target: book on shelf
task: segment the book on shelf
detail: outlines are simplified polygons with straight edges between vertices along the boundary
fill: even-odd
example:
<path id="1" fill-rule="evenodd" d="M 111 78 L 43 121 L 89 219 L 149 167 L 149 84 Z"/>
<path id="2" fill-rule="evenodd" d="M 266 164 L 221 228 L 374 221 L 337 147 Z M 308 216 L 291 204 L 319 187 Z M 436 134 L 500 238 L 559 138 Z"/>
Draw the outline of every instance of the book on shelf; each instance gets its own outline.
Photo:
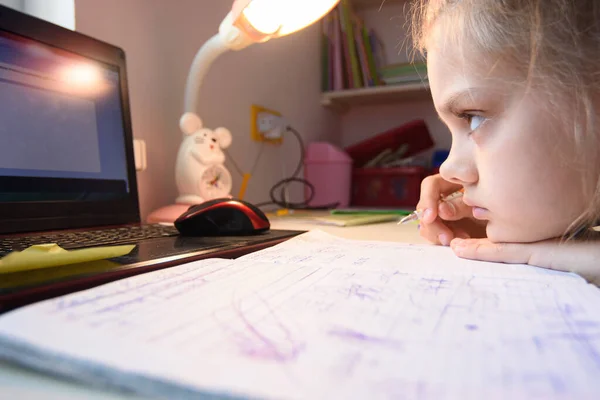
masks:
<path id="1" fill-rule="evenodd" d="M 387 65 L 385 54 L 385 48 L 383 42 L 374 30 L 367 27 L 361 16 L 354 11 L 349 0 L 341 0 L 338 6 L 331 11 L 322 21 L 322 92 L 382 86 L 386 85 L 418 82 L 426 80 L 426 64 L 419 62 L 415 64 L 409 63 Z"/>
<path id="2" fill-rule="evenodd" d="M 428 81 L 426 64 L 423 61 L 418 63 L 400 63 L 388 65 L 380 71 L 381 79 L 385 84 L 390 85 L 413 83 L 424 83 Z"/>
<path id="3" fill-rule="evenodd" d="M 418 83 L 427 83 L 428 81 L 427 79 L 422 77 L 418 75 L 414 75 L 412 76 L 404 76 L 388 78 L 383 78 L 382 81 L 388 86 L 403 84 Z"/>

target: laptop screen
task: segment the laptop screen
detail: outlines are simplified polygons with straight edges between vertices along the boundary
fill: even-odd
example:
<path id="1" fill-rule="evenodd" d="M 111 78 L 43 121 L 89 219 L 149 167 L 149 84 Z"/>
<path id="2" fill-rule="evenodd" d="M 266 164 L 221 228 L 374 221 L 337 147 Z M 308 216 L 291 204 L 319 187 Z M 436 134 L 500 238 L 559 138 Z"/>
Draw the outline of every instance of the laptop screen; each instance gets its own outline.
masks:
<path id="1" fill-rule="evenodd" d="M 140 222 L 127 77 L 125 52 L 119 47 L 0 5 L 0 234 L 119 225 Z"/>
<path id="2" fill-rule="evenodd" d="M 119 73 L 115 67 L 5 31 L 0 30 L 0 122 L 0 203 L 31 201 L 93 201 L 125 198 L 129 192 L 128 175 L 124 141 L 123 114 L 121 103 Z"/>

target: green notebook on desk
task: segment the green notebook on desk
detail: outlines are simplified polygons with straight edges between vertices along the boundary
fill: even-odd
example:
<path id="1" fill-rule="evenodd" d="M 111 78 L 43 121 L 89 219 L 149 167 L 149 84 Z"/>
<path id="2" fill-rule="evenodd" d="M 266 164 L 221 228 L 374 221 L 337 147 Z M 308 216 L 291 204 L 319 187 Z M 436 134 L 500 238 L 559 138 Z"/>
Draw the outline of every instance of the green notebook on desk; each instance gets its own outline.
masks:
<path id="1" fill-rule="evenodd" d="M 342 209 L 335 209 L 331 211 L 332 214 L 341 215 L 353 215 L 357 214 L 366 215 L 388 215 L 405 216 L 409 214 L 415 210 L 405 209 L 380 209 L 358 208 L 344 208 Z"/>
<path id="2" fill-rule="evenodd" d="M 369 212 L 365 210 L 359 212 L 358 210 L 350 211 L 344 211 L 338 209 L 330 211 L 318 210 L 295 210 L 284 216 L 280 216 L 276 218 L 295 219 L 304 220 L 312 223 L 344 227 L 364 225 L 395 221 L 399 220 L 402 216 L 409 213 L 401 213 L 397 211 L 393 212 Z"/>
<path id="3" fill-rule="evenodd" d="M 311 221 L 327 225 L 331 225 L 344 227 L 353 226 L 372 224 L 399 220 L 399 214 L 382 214 L 360 213 L 352 213 L 344 214 L 332 213 L 321 217 L 313 217 Z"/>

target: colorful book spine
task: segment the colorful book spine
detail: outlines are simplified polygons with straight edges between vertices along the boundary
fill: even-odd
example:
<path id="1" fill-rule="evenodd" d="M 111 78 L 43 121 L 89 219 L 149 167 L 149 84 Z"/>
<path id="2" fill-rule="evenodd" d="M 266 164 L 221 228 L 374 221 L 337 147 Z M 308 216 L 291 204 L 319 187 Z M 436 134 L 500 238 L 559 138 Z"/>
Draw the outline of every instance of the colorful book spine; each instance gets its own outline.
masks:
<path id="1" fill-rule="evenodd" d="M 382 85 L 378 69 L 377 68 L 373 51 L 371 44 L 371 40 L 368 29 L 363 24 L 362 29 L 363 42 L 364 44 L 367 57 L 367 62 L 373 83 L 374 86 L 378 86 Z"/>
<path id="2" fill-rule="evenodd" d="M 367 28 L 362 20 L 352 9 L 348 0 L 341 0 L 340 4 L 323 20 L 322 56 L 323 60 L 323 71 L 322 84 L 323 90 L 332 91 L 378 86 L 386 84 L 386 79 L 382 75 L 382 69 L 385 64 L 380 60 L 383 56 L 383 50 L 374 31 Z"/>
<path id="3" fill-rule="evenodd" d="M 346 29 L 346 17 L 344 12 L 343 12 L 341 4 L 337 6 L 340 23 L 340 34 L 342 47 L 342 51 L 344 62 L 343 69 L 345 76 L 345 88 L 354 88 L 355 84 L 352 71 L 351 62 L 351 56 L 348 44 Z"/>
<path id="4" fill-rule="evenodd" d="M 343 51 L 341 35 L 341 31 L 339 13 L 333 11 L 332 15 L 333 25 L 332 39 L 333 51 L 333 90 L 343 90 L 345 87 L 343 65 Z"/>
<path id="5" fill-rule="evenodd" d="M 329 75 L 329 39 L 328 35 L 329 27 L 328 19 L 327 17 L 322 20 L 321 27 L 322 27 L 321 38 L 321 90 L 324 92 L 329 90 Z"/>
<path id="6" fill-rule="evenodd" d="M 374 30 L 370 28 L 369 35 L 371 47 L 376 69 L 380 74 L 382 70 L 387 64 L 385 52 L 385 48 L 383 42 L 379 38 Z"/>
<path id="7" fill-rule="evenodd" d="M 334 78 L 335 80 L 334 70 L 334 24 L 332 15 L 328 15 L 329 20 L 328 41 L 328 65 L 329 79 L 328 81 L 329 85 L 328 87 L 330 91 L 334 89 Z"/>
<path id="8" fill-rule="evenodd" d="M 343 23 L 345 26 L 346 39 L 348 48 L 352 74 L 353 88 L 359 88 L 364 86 L 363 83 L 360 68 L 357 51 L 355 43 L 353 24 L 352 11 L 349 0 L 341 0 L 341 8 L 344 19 Z"/>
<path id="9" fill-rule="evenodd" d="M 359 62 L 362 74 L 363 81 L 364 87 L 371 87 L 375 86 L 372 72 L 369 66 L 368 61 L 368 57 L 362 33 L 364 24 L 361 19 L 355 16 L 354 21 L 355 25 L 354 27 L 355 39 L 356 43 Z"/>

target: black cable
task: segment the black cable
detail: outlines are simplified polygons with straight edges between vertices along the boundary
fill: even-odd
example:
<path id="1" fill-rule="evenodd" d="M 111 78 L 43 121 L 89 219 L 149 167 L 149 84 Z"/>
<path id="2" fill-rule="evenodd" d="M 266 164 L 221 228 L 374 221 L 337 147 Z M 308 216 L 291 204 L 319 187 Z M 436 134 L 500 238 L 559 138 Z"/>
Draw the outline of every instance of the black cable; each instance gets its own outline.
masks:
<path id="1" fill-rule="evenodd" d="M 270 195 L 271 201 L 256 204 L 257 207 L 263 207 L 269 205 L 276 205 L 282 208 L 297 210 L 319 210 L 335 208 L 339 205 L 339 202 L 315 206 L 308 206 L 315 194 L 315 187 L 308 181 L 302 178 L 298 177 L 302 168 L 305 157 L 305 149 L 304 142 L 300 134 L 291 126 L 287 126 L 285 132 L 290 132 L 295 136 L 299 143 L 300 149 L 300 158 L 294 173 L 288 178 L 283 179 L 276 183 L 270 190 Z M 285 198 L 285 190 L 287 186 L 293 182 L 297 182 L 307 186 L 310 190 L 310 195 L 305 201 L 299 202 L 288 202 Z M 280 199 L 276 198 L 279 190 Z"/>

